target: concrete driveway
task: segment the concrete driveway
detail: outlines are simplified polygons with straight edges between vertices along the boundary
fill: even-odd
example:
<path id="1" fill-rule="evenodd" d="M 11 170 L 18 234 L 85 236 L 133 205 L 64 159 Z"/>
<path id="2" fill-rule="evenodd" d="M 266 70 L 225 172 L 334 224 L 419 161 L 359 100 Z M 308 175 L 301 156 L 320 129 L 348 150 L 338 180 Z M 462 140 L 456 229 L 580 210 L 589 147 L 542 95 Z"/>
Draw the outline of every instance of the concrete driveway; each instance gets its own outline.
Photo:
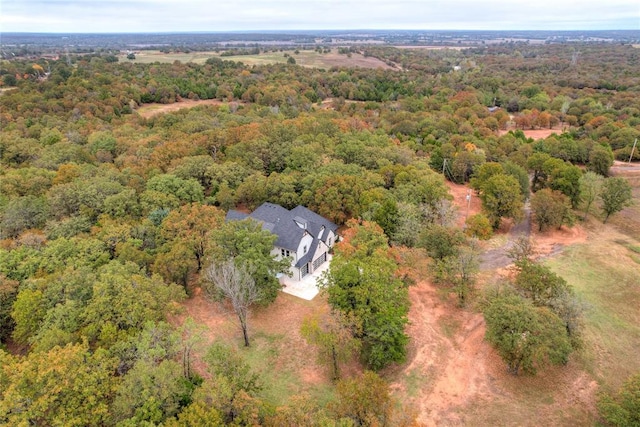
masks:
<path id="1" fill-rule="evenodd" d="M 311 274 L 306 276 L 301 281 L 294 280 L 287 276 L 280 277 L 280 282 L 284 285 L 283 292 L 293 295 L 306 300 L 312 300 L 319 292 L 317 285 L 317 281 L 321 276 L 323 272 L 329 269 L 330 263 L 333 255 L 328 255 L 327 261 L 318 269 Z"/>

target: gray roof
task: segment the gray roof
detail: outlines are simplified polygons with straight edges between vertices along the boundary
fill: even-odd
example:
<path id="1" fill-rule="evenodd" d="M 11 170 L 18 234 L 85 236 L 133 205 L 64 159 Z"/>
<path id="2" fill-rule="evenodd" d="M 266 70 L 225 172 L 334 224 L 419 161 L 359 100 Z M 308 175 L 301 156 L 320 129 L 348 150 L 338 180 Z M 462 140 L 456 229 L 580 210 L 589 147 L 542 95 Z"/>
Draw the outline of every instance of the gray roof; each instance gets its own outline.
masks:
<path id="1" fill-rule="evenodd" d="M 254 212 L 248 215 L 232 210 L 228 212 L 226 220 L 240 220 L 250 217 L 262 223 L 262 228 L 270 231 L 278 236 L 275 246 L 294 251 L 297 249 L 302 238 L 307 232 L 311 234 L 314 240 L 307 253 L 312 257 L 318 242 L 316 238 L 323 226 L 327 229 L 334 231 L 339 227 L 321 216 L 302 206 L 298 206 L 291 211 L 279 205 L 267 202 L 258 207 Z M 328 233 L 323 233 L 322 240 L 326 242 L 326 237 Z M 301 265 L 302 260 L 306 258 L 307 254 L 296 263 Z M 307 229 L 299 227 L 298 223 L 302 224 Z"/>
<path id="2" fill-rule="evenodd" d="M 338 226 L 320 215 L 314 212 L 303 206 L 299 205 L 290 211 L 292 214 L 306 219 L 309 223 L 308 227 L 310 231 L 314 237 L 318 235 L 322 226 L 336 233 Z M 324 233 L 321 240 L 326 242 L 326 240 L 328 233 Z"/>

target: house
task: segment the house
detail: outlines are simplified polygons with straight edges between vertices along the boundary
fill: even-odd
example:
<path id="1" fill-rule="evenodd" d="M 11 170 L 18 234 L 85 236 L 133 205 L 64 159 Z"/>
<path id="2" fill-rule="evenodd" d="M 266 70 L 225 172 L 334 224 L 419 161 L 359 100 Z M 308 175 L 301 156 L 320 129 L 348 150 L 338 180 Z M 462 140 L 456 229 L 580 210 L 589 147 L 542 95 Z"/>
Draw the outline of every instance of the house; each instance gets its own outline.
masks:
<path id="1" fill-rule="evenodd" d="M 264 203 L 249 215 L 235 210 L 229 210 L 225 220 L 239 220 L 251 218 L 261 223 L 263 229 L 270 231 L 277 236 L 272 254 L 280 259 L 286 257 L 291 257 L 291 266 L 290 270 L 291 276 L 294 280 L 299 280 L 312 273 L 323 265 L 328 259 L 328 251 L 336 243 L 337 237 L 336 233 L 338 226 L 312 211 L 302 206 L 289 210 L 279 205 L 271 203 Z"/>

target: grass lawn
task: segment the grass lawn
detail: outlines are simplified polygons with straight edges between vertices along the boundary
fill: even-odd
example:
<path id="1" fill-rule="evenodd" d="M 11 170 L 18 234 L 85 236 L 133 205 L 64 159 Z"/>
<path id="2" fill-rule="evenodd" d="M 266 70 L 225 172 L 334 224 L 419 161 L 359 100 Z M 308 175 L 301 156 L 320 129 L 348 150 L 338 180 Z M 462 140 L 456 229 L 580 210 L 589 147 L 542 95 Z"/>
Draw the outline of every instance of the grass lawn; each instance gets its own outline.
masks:
<path id="1" fill-rule="evenodd" d="M 634 259 L 638 242 L 633 242 L 626 236 L 620 234 L 608 227 L 593 238 L 598 242 L 569 247 L 562 255 L 547 262 L 552 269 L 567 280 L 574 288 L 577 294 L 587 305 L 585 313 L 585 348 L 578 358 L 584 369 L 591 374 L 605 389 L 618 388 L 629 375 L 640 372 L 640 358 L 637 353 L 640 348 L 640 265 Z"/>

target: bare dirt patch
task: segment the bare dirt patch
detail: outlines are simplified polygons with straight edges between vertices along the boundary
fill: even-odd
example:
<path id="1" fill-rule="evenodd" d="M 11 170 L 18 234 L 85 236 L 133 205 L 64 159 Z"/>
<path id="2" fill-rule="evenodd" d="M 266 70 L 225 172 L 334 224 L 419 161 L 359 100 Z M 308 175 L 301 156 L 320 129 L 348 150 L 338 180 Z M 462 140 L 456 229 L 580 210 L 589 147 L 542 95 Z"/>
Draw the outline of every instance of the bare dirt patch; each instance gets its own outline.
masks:
<path id="1" fill-rule="evenodd" d="M 561 251 L 563 247 L 575 244 L 583 243 L 587 242 L 588 234 L 581 225 L 577 224 L 572 227 L 563 226 L 559 229 L 555 229 L 542 232 L 532 232 L 532 240 L 534 245 L 534 249 L 537 255 L 541 257 L 546 257 L 555 255 Z"/>
<path id="2" fill-rule="evenodd" d="M 466 217 L 481 213 L 481 201 L 475 192 L 468 185 L 456 184 L 449 181 L 446 181 L 450 193 L 453 197 L 452 203 L 457 207 L 457 214 L 456 225 L 459 227 L 463 227 L 465 223 Z M 467 200 L 467 195 L 471 196 L 469 202 Z"/>
<path id="3" fill-rule="evenodd" d="M 523 130 L 524 135 L 528 138 L 533 138 L 534 140 L 543 139 L 555 134 L 560 135 L 564 130 L 560 128 L 554 128 L 552 129 L 535 129 Z M 515 130 L 515 127 L 507 130 L 500 130 L 499 133 L 500 136 L 507 134 L 511 130 Z"/>
<path id="4" fill-rule="evenodd" d="M 304 61 L 300 64 L 304 66 L 325 67 L 330 67 L 334 66 L 339 67 L 353 67 L 368 68 L 395 69 L 382 61 L 374 57 L 366 57 L 362 54 L 354 53 L 350 56 L 342 54 L 338 54 L 335 50 L 330 53 L 324 54 L 319 57 L 317 61 L 310 61 L 306 65 Z"/>
<path id="5" fill-rule="evenodd" d="M 137 109 L 136 112 L 142 117 L 146 119 L 165 113 L 178 111 L 178 110 L 191 108 L 203 105 L 225 105 L 230 103 L 214 99 L 209 99 L 205 100 L 182 100 L 171 104 L 149 103 Z M 240 104 L 240 102 L 235 102 L 236 104 Z"/>

